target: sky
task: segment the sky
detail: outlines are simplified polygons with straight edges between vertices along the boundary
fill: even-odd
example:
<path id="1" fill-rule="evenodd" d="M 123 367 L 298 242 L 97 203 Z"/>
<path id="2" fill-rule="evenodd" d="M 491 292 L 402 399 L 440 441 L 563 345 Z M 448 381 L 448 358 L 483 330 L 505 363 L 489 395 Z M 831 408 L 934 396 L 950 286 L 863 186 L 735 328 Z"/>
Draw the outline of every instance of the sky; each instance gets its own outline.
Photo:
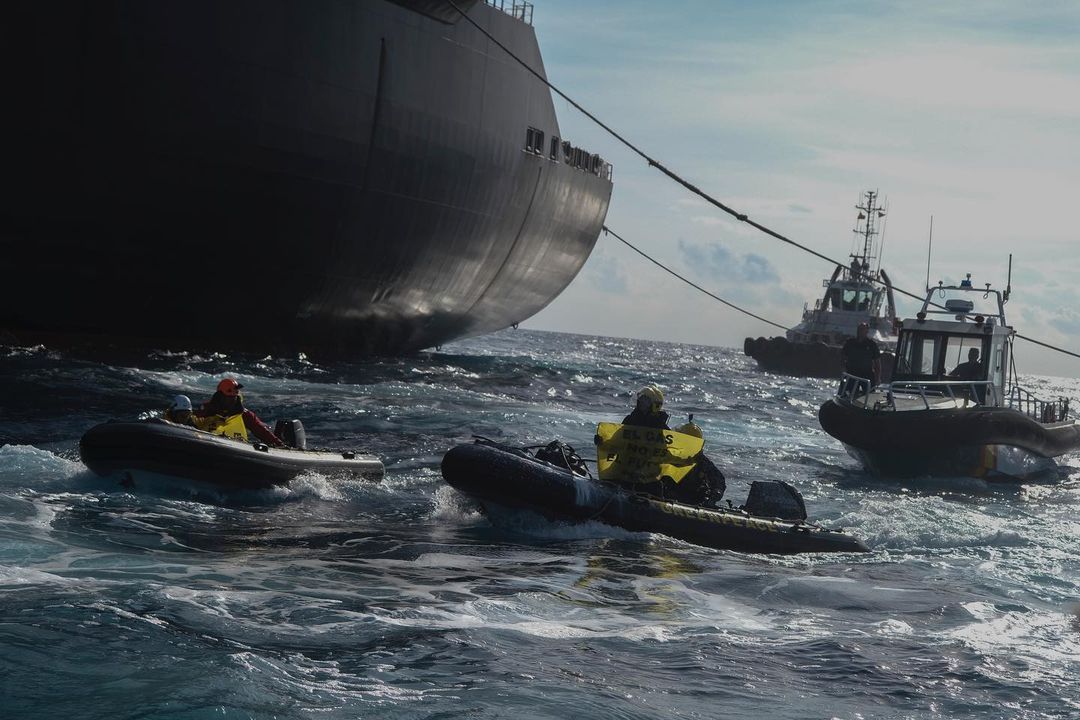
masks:
<path id="1" fill-rule="evenodd" d="M 722 0 L 535 0 L 534 23 L 549 81 L 651 156 L 716 198 L 760 223 L 830 257 L 845 258 L 854 248 L 855 205 L 866 190 L 877 190 L 887 203 L 882 264 L 897 286 L 921 294 L 926 286 L 929 229 L 934 222 L 930 282 L 956 283 L 970 272 L 974 283 L 1004 288 L 1012 252 L 1012 299 L 1006 307 L 1008 320 L 1020 333 L 1080 353 L 1080 287 L 1070 282 L 1080 268 L 1080 240 L 1071 214 L 1080 186 L 1080 3 L 1060 2 L 737 2 Z M 799 321 L 805 303 L 813 304 L 833 266 L 732 219 L 660 174 L 557 96 L 555 102 L 562 136 L 614 163 L 614 189 L 606 223 L 615 233 L 716 294 L 788 328 Z M 525 324 L 529 328 L 740 347 L 744 338 L 779 334 L 777 329 L 735 312 L 657 269 L 610 236 L 601 235 L 585 267 L 563 294 Z M 1021 373 L 1080 377 L 1080 360 L 1017 341 L 1016 358 Z M 902 316 L 914 315 L 916 301 L 899 301 Z"/>

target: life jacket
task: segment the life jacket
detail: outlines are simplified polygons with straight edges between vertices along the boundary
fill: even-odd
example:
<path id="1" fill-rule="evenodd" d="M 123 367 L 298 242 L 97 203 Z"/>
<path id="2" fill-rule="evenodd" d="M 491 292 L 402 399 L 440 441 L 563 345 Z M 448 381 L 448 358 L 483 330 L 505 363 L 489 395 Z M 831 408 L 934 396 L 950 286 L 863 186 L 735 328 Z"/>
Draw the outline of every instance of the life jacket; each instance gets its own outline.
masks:
<path id="1" fill-rule="evenodd" d="M 239 413 L 226 417 L 215 415 L 195 418 L 197 426 L 202 430 L 232 439 L 248 442 L 248 434 L 243 414 Z"/>
<path id="2" fill-rule="evenodd" d="M 174 416 L 172 408 L 167 408 L 160 416 L 161 418 L 171 423 L 188 427 L 198 427 L 197 418 L 192 414 L 187 422 L 176 419 Z"/>

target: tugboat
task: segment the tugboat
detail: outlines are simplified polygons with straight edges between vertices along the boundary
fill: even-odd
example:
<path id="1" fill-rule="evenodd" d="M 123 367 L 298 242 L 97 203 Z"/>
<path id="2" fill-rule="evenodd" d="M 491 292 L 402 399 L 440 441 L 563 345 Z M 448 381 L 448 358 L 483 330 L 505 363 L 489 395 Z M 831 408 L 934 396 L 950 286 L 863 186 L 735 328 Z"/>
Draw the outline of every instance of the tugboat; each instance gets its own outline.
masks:
<path id="1" fill-rule="evenodd" d="M 929 287 L 921 311 L 901 324 L 895 369 L 891 381 L 873 388 L 870 380 L 843 373 L 835 396 L 818 409 L 821 428 L 844 444 L 845 448 L 871 472 L 886 477 L 967 476 L 997 482 L 1027 482 L 1041 478 L 1055 466 L 1051 459 L 1080 447 L 1080 423 L 1070 417 L 1069 399 L 1042 400 L 1018 385 L 1012 350 L 1016 331 L 1006 323 L 1005 307 L 1012 285 L 1001 291 L 973 287 L 969 274 L 958 286 Z"/>
<path id="2" fill-rule="evenodd" d="M 744 353 L 757 361 L 760 367 L 766 371 L 802 377 L 834 378 L 841 366 L 840 350 L 846 340 L 855 336 L 858 325 L 865 321 L 869 326 L 869 336 L 882 351 L 882 377 L 888 379 L 896 345 L 896 312 L 891 281 L 884 270 L 873 265 L 880 259 L 880 248 L 875 246 L 875 238 L 879 233 L 877 221 L 885 217 L 886 211 L 879 203 L 879 194 L 875 191 L 867 191 L 861 204 L 856 205 L 858 216 L 854 231 L 858 244 L 848 267 L 837 266 L 830 278 L 824 280 L 825 293 L 811 308 L 804 306 L 802 322 L 786 332 L 786 337 L 744 339 Z"/>

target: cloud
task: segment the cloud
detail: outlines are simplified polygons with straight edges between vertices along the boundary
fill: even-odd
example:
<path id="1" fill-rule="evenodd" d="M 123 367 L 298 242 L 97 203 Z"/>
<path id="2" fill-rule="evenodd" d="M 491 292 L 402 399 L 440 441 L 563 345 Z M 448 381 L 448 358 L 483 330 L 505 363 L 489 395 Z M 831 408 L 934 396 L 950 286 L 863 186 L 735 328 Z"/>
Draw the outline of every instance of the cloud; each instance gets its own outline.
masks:
<path id="1" fill-rule="evenodd" d="M 1080 335 L 1080 312 L 1070 308 L 1065 308 L 1059 310 L 1048 319 L 1050 325 L 1070 338 L 1074 338 Z"/>
<path id="2" fill-rule="evenodd" d="M 699 244 L 680 240 L 678 244 L 681 257 L 696 276 L 713 280 L 733 280 L 737 282 L 757 285 L 778 283 L 780 278 L 776 270 L 766 258 L 752 253 L 741 255 L 734 253 L 719 243 Z"/>
<path id="3" fill-rule="evenodd" d="M 617 295 L 625 295 L 628 291 L 627 273 L 620 260 L 604 253 L 595 258 L 595 262 L 590 262 L 592 266 L 589 270 L 588 277 L 593 287 L 605 293 Z"/>
<path id="4" fill-rule="evenodd" d="M 864 189 L 880 189 L 890 200 L 882 263 L 898 286 L 921 295 L 926 280 L 931 217 L 934 225 L 930 284 L 967 273 L 1003 289 L 1008 253 L 1015 253 L 1009 321 L 1034 338 L 1080 351 L 1080 295 L 1068 292 L 1080 263 L 1074 231 L 1056 208 L 1071 208 L 1080 179 L 1080 92 L 1080 47 L 1075 44 L 1080 5 L 989 0 L 916 5 L 892 0 L 869 7 L 840 0 L 774 4 L 715 0 L 684 0 L 677 11 L 643 0 L 551 0 L 537 16 L 537 30 L 550 78 L 665 167 L 749 218 L 829 257 L 843 259 L 852 247 L 853 206 Z M 615 189 L 607 221 L 648 253 L 718 295 L 771 319 L 793 323 L 803 303 L 821 295 L 821 281 L 833 268 L 767 236 L 678 187 L 557 99 L 559 120 L 567 137 L 582 137 L 616 165 Z M 655 272 L 628 254 L 622 266 L 589 262 L 581 276 L 580 293 L 567 293 L 565 314 L 583 332 L 584 298 L 603 310 L 597 332 L 679 339 L 674 326 L 643 320 L 638 308 L 655 303 L 693 301 L 694 293 L 673 279 L 654 283 Z M 736 346 L 755 325 L 727 308 L 707 301 L 701 307 L 717 314 L 712 342 Z M 1080 374 L 1076 362 L 1023 343 L 1042 371 Z M 605 34 L 583 43 L 580 31 L 602 20 Z M 911 316 L 920 302 L 897 295 L 902 314 Z"/>

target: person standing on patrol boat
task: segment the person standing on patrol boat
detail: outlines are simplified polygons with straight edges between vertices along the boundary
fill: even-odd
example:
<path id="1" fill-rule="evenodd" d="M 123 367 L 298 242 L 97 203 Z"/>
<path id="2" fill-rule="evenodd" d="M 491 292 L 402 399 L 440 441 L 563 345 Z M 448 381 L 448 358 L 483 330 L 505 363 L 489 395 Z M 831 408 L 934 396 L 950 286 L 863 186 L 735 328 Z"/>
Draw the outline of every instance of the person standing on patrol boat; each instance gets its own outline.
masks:
<path id="1" fill-rule="evenodd" d="M 871 381 L 870 388 L 865 388 L 855 380 L 849 379 L 844 388 L 843 392 L 848 394 L 854 386 L 856 394 L 867 392 L 880 382 L 881 353 L 875 341 L 869 337 L 869 326 L 867 322 L 860 322 L 857 328 L 857 336 L 846 341 L 841 350 L 841 359 L 842 371 L 854 376 Z"/>

